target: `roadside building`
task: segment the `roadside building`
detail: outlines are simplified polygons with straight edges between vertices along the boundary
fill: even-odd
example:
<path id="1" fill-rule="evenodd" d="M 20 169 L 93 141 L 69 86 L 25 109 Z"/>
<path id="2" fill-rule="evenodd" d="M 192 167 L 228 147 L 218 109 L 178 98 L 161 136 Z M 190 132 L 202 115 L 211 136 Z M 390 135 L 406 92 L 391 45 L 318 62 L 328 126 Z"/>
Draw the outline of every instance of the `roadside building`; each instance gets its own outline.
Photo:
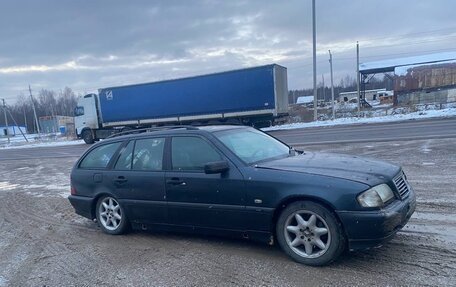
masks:
<path id="1" fill-rule="evenodd" d="M 10 136 L 21 135 L 21 130 L 25 135 L 27 132 L 26 127 L 24 126 L 0 126 L 0 136 L 5 136 L 9 135 Z"/>
<path id="2" fill-rule="evenodd" d="M 447 52 L 435 54 L 386 60 L 360 64 L 361 94 L 368 91 L 364 89 L 369 85 L 369 81 L 376 74 L 384 74 L 391 79 L 394 89 L 393 101 L 397 105 L 407 105 L 433 103 L 445 103 L 456 102 L 456 52 Z"/>
<path id="3" fill-rule="evenodd" d="M 395 68 L 395 77 L 394 88 L 398 104 L 414 104 L 434 102 L 440 103 L 451 102 L 456 102 L 456 60 L 451 61 L 444 61 L 427 64 L 412 65 Z"/>
<path id="4" fill-rule="evenodd" d="M 314 96 L 301 96 L 297 98 L 296 103 L 296 104 L 307 105 L 312 103 L 313 105 Z"/>
<path id="5" fill-rule="evenodd" d="M 385 88 L 381 89 L 375 89 L 362 91 L 364 92 L 365 99 L 368 101 L 374 101 L 379 100 L 379 95 L 385 95 L 388 91 L 387 92 Z M 338 102 L 356 102 L 357 96 L 357 91 L 348 91 L 350 92 L 345 92 L 339 93 L 338 100 Z"/>
<path id="6" fill-rule="evenodd" d="M 74 117 L 64 116 L 43 116 L 39 118 L 39 122 L 40 128 L 42 133 L 60 133 L 66 135 L 70 135 L 74 133 Z"/>

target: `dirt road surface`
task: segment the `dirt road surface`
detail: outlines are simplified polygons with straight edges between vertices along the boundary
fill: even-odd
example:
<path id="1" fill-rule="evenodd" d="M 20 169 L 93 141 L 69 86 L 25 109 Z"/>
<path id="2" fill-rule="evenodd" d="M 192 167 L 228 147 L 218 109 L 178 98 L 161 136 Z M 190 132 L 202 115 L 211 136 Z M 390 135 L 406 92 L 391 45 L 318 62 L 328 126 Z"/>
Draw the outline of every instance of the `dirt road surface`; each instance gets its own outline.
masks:
<path id="1" fill-rule="evenodd" d="M 246 241 L 193 235 L 134 232 L 123 236 L 110 236 L 102 233 L 94 222 L 75 215 L 66 197 L 69 192 L 69 172 L 76 157 L 46 159 L 42 158 L 14 160 L 1 160 L 0 165 L 0 286 L 250 286 L 437 286 L 456 286 L 456 139 L 423 140 L 377 143 L 337 144 L 302 147 L 307 150 L 316 150 L 362 155 L 379 158 L 402 165 L 417 193 L 417 210 L 407 226 L 390 242 L 378 249 L 346 254 L 332 265 L 320 268 L 309 267 L 294 263 L 277 248 Z"/>

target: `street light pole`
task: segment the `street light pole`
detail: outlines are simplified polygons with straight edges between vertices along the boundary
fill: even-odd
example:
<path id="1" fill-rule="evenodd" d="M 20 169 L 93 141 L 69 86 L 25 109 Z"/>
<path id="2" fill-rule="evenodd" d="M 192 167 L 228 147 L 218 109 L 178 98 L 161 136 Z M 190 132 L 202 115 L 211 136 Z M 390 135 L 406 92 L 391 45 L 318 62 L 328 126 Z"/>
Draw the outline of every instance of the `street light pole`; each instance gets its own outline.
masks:
<path id="1" fill-rule="evenodd" d="M 333 70 L 332 55 L 330 50 L 328 50 L 329 54 L 330 71 L 331 85 L 331 91 L 332 109 L 332 115 L 333 121 L 335 118 L 335 111 L 334 94 L 333 76 Z"/>
<path id="2" fill-rule="evenodd" d="M 316 61 L 316 21 L 315 4 L 315 0 L 312 0 L 312 19 L 313 39 L 313 86 L 314 106 L 314 121 L 318 120 L 317 119 L 317 82 Z"/>
<path id="3" fill-rule="evenodd" d="M 359 67 L 359 44 L 358 41 L 356 45 L 357 61 L 356 73 L 357 83 L 357 102 L 358 118 L 360 115 L 360 84 Z"/>

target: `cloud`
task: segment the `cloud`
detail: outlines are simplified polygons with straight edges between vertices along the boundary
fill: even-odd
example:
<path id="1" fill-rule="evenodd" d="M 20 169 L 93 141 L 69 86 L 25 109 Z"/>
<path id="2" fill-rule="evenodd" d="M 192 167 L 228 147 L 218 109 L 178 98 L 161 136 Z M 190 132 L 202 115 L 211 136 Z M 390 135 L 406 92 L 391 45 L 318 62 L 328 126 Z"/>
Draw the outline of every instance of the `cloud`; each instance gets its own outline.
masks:
<path id="1" fill-rule="evenodd" d="M 0 2 L 0 94 L 13 99 L 30 85 L 35 88 L 60 89 L 67 85 L 82 93 L 107 86 L 144 82 L 195 75 L 276 62 L 288 67 L 290 89 L 310 87 L 312 79 L 311 1 L 294 0 L 284 1 L 249 1 L 243 0 L 221 1 L 206 0 L 196 1 L 102 1 L 43 0 L 39 1 L 16 0 Z M 383 58 L 412 55 L 437 50 L 456 49 L 456 39 L 453 13 L 456 3 L 449 0 L 424 1 L 362 0 L 345 1 L 327 0 L 317 2 L 318 73 L 327 75 L 329 68 L 327 58 L 327 49 L 333 51 L 336 80 L 355 71 L 355 42 L 360 41 L 362 61 L 378 60 Z"/>

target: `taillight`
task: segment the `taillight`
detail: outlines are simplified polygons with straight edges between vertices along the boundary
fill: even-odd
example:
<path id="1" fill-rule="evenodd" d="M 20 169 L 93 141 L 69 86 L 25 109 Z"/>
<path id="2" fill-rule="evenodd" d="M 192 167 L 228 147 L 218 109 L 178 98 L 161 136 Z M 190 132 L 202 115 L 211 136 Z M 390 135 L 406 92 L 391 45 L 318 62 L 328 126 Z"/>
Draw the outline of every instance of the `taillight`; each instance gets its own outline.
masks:
<path id="1" fill-rule="evenodd" d="M 70 190 L 71 195 L 76 195 L 76 190 L 72 185 L 71 188 L 71 192 Z"/>

